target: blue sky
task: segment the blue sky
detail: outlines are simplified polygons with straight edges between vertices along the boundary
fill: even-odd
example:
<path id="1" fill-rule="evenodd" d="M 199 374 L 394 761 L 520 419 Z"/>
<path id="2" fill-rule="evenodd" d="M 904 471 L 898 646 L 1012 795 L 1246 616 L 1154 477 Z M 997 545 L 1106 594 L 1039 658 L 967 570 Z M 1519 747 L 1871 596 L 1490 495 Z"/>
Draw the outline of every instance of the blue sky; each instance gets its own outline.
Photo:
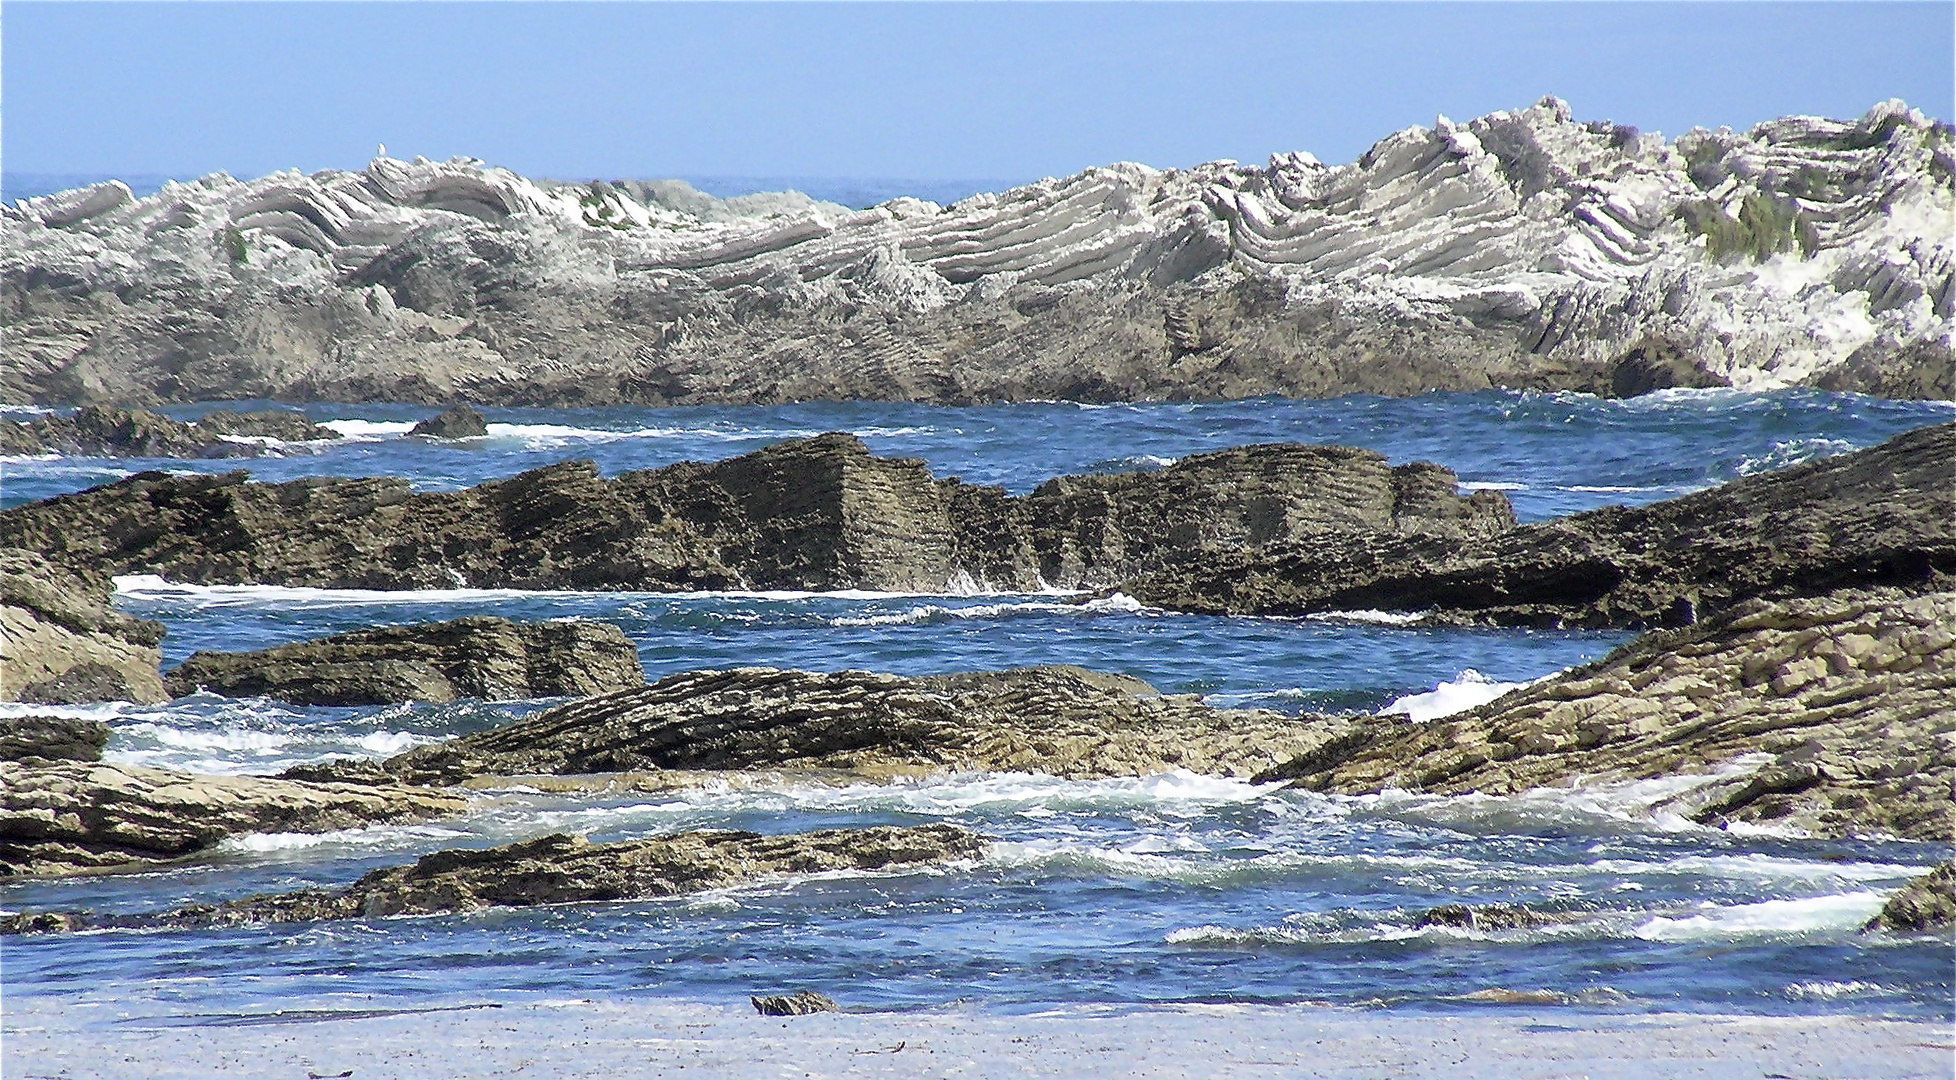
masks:
<path id="1" fill-rule="evenodd" d="M 0 9 L 0 165 L 13 172 L 194 175 L 222 169 L 245 177 L 284 168 L 362 167 L 380 141 L 396 156 L 467 154 L 529 174 L 564 178 L 687 175 L 1032 179 L 1122 159 L 1174 167 L 1222 157 L 1258 162 L 1273 151 L 1310 150 L 1329 162 L 1348 161 L 1381 136 L 1443 113 L 1458 120 L 1559 94 L 1585 119 L 1606 118 L 1674 135 L 1694 125 L 1743 127 L 1788 112 L 1851 116 L 1892 95 L 1945 119 L 1951 117 L 1956 6 L 1949 3 L 1211 4 L 77 3 L 6 2 Z"/>

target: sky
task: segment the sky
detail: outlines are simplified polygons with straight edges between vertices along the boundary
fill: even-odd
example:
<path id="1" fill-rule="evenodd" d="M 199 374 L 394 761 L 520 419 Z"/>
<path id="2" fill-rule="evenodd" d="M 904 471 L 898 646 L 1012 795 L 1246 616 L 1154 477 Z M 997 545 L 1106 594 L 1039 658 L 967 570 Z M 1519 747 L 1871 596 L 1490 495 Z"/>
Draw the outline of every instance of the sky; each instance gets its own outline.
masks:
<path id="1" fill-rule="evenodd" d="M 1741 127 L 1789 113 L 1853 117 L 1894 96 L 1943 119 L 1956 115 L 1956 3 L 1067 3 L 48 3 L 0 3 L 0 166 L 11 172 L 255 176 L 281 169 L 362 168 L 381 142 L 394 157 L 468 155 L 536 177 L 772 176 L 1034 179 L 1125 159 L 1169 168 L 1222 158 L 1259 162 L 1275 151 L 1308 150 L 1329 163 L 1348 161 L 1391 132 L 1445 115 L 1459 120 L 1560 95 L 1581 119 L 1605 119 L 1675 135 L 1695 125 Z"/>

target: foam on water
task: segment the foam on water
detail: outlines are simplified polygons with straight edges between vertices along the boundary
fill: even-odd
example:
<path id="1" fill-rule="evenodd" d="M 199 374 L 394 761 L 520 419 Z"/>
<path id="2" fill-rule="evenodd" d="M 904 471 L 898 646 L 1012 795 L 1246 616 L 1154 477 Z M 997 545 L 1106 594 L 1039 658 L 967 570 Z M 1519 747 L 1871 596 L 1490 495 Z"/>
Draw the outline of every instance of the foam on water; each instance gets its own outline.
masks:
<path id="1" fill-rule="evenodd" d="M 1660 916 L 1649 920 L 1633 930 L 1636 937 L 1654 941 L 1719 941 L 1737 938 L 1795 936 L 1853 933 L 1880 911 L 1886 897 L 1883 893 L 1865 890 L 1846 893 L 1796 899 L 1779 899 L 1729 906 L 1707 904 L 1700 913 L 1672 917 Z"/>
<path id="2" fill-rule="evenodd" d="M 1433 690 L 1397 698 L 1380 711 L 1380 715 L 1406 715 L 1413 723 L 1422 723 L 1448 716 L 1488 703 L 1515 689 L 1528 685 L 1524 682 L 1502 682 L 1491 679 L 1474 669 L 1460 671 L 1455 679 L 1438 685 Z"/>
<path id="3" fill-rule="evenodd" d="M 1049 602 L 1025 602 L 956 607 L 937 605 L 920 605 L 899 613 L 837 617 L 830 622 L 836 627 L 866 627 L 928 624 L 957 619 L 998 619 L 1020 615 L 1045 614 L 1094 615 L 1159 613 L 1158 609 L 1149 608 L 1133 598 L 1117 592 L 1109 596 L 1075 604 L 1057 604 Z"/>

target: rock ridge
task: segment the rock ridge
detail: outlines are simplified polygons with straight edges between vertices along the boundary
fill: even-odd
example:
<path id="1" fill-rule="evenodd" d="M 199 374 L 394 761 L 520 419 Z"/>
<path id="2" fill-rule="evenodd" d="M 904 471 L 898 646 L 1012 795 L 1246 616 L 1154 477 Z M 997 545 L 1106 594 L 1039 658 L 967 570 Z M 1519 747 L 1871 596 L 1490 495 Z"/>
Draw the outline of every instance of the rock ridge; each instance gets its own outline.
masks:
<path id="1" fill-rule="evenodd" d="M 164 628 L 160 624 L 127 616 L 111 609 L 111 585 L 100 569 L 87 563 L 57 564 L 30 550 L 0 546 L 0 663 L 0 700 L 62 705 L 111 700 L 157 702 L 166 698 L 158 670 Z"/>
<path id="2" fill-rule="evenodd" d="M 93 404 L 78 409 L 72 416 L 48 415 L 24 422 L 0 417 L 0 455 L 31 455 L 49 453 L 106 457 L 194 458 L 247 457 L 276 452 L 265 440 L 287 443 L 340 439 L 338 432 L 317 425 L 298 412 L 267 410 L 242 413 L 224 409 L 215 410 L 193 422 L 177 421 L 143 409 L 129 409 Z"/>

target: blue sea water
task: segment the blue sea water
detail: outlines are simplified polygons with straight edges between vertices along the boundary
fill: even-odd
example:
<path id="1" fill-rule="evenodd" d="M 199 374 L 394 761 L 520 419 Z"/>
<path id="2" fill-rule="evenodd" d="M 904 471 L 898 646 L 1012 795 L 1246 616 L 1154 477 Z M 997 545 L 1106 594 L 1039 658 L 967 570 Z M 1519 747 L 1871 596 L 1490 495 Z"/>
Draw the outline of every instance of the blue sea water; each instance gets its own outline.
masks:
<path id="1" fill-rule="evenodd" d="M 80 997 L 190 1013 L 320 1007 L 321 1002 L 655 996 L 734 1002 L 751 993 L 809 987 L 860 1007 L 1026 1009 L 1057 1002 L 1306 1001 L 1416 1009 L 1492 1008 L 1463 999 L 1487 988 L 1547 992 L 1588 1008 L 1952 1016 L 1948 945 L 1857 934 L 1884 895 L 1951 852 L 1948 846 L 1709 830 L 1663 813 L 1674 784 L 1591 785 L 1508 798 L 1330 797 L 1185 774 L 1096 782 L 975 773 L 884 785 L 773 781 L 588 797 L 515 790 L 480 793 L 461 819 L 318 836 L 246 836 L 170 870 L 0 887 L 0 907 L 132 912 L 335 883 L 444 847 L 501 843 L 560 829 L 612 840 L 701 826 L 783 831 L 843 825 L 956 821 L 998 839 L 981 860 L 925 871 L 793 879 L 671 900 L 268 928 L 13 938 L 0 943 L 0 976 L 9 995 Z M 488 437 L 444 443 L 402 437 L 425 407 L 306 405 L 349 438 L 248 461 L 0 460 L 0 499 L 12 506 L 144 470 L 249 470 L 257 477 L 401 474 L 423 489 L 452 489 L 572 457 L 594 458 L 605 473 L 730 456 L 785 438 L 854 430 L 878 453 L 923 457 L 936 472 L 1025 492 L 1056 473 L 1157 468 L 1188 454 L 1259 441 L 1337 442 L 1454 467 L 1465 485 L 1503 489 L 1525 520 L 1670 497 L 1752 473 L 1867 446 L 1956 414 L 1949 406 L 1802 392 L 1676 391 L 1618 403 L 1574 394 L 1485 393 L 1414 398 L 1088 406 L 1055 402 L 966 409 L 867 403 L 672 409 L 488 410 Z M 1124 672 L 1219 703 L 1329 713 L 1398 707 L 1418 718 L 1605 654 L 1628 634 L 1415 628 L 1368 619 L 1210 618 L 1155 611 L 1119 597 L 1084 605 L 1051 595 L 533 593 L 482 588 L 403 593 L 195 586 L 137 575 L 119 580 L 119 606 L 167 626 L 166 667 L 199 648 L 249 649 L 361 627 L 493 613 L 519 619 L 582 617 L 614 621 L 637 643 L 648 675 L 745 664 L 922 673 L 1062 662 Z M 378 756 L 507 721 L 547 703 L 502 701 L 332 710 L 202 695 L 155 707 L 115 704 L 70 710 L 110 720 L 112 761 L 259 774 L 334 755 Z M 1418 911 L 1448 902 L 1524 903 L 1572 914 L 1571 922 L 1534 930 L 1489 933 L 1415 927 Z"/>

